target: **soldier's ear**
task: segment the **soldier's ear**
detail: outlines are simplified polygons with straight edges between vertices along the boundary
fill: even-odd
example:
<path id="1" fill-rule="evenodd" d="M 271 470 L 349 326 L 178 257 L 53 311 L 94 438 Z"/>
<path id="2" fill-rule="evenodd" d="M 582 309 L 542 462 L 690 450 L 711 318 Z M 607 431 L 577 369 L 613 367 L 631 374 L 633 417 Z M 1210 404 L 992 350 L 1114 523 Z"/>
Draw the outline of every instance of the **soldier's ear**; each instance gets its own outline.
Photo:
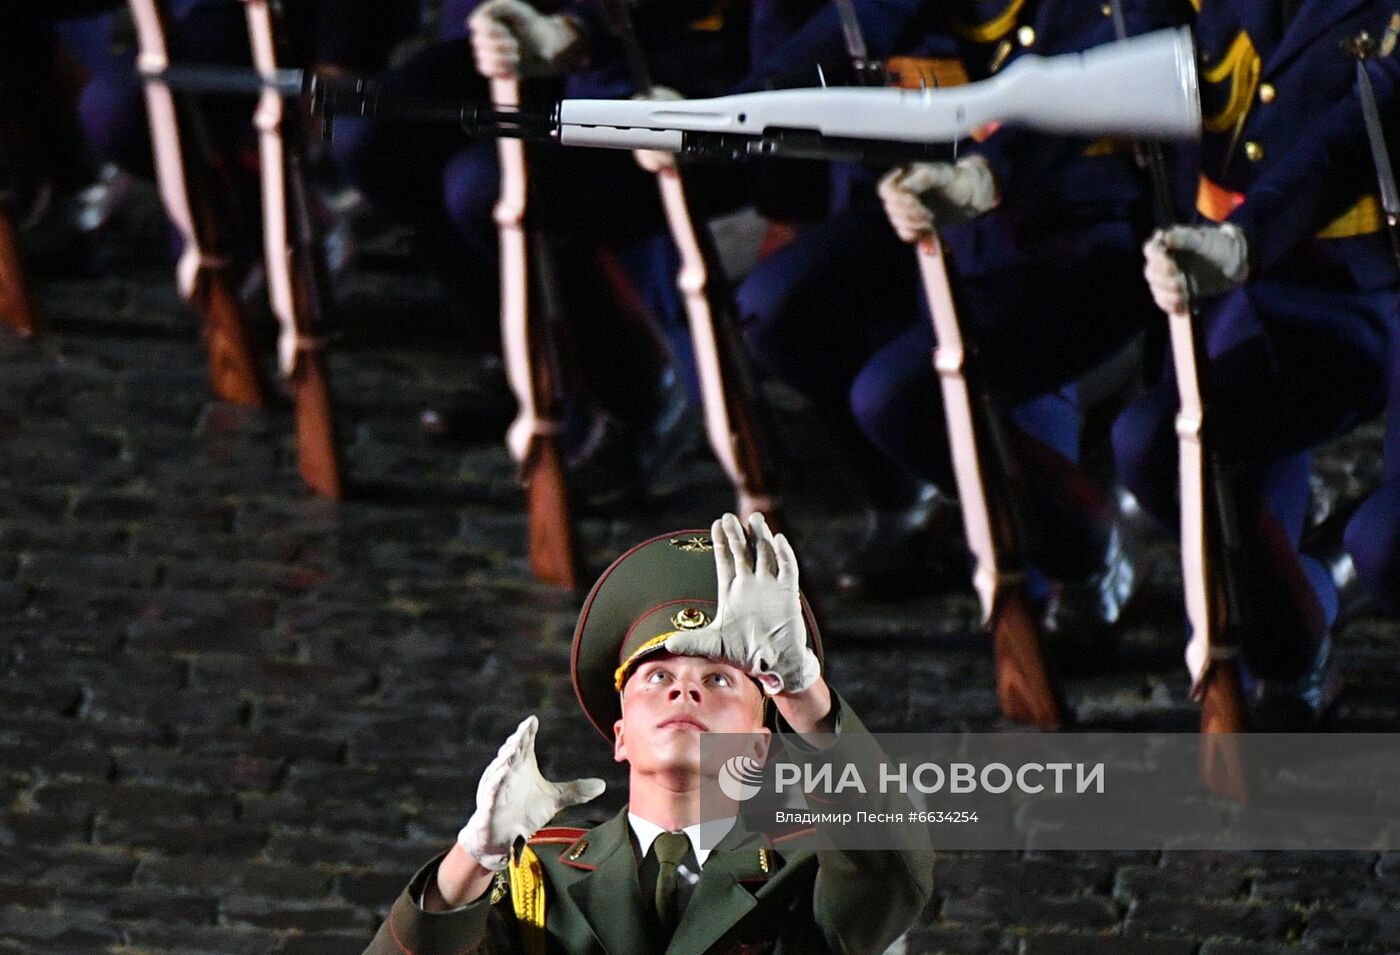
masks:
<path id="1" fill-rule="evenodd" d="M 619 718 L 614 724 L 614 761 L 620 763 L 627 761 L 624 733 L 624 721 Z"/>
<path id="2" fill-rule="evenodd" d="M 763 766 L 766 762 L 772 739 L 772 732 L 768 727 L 764 726 L 753 732 L 749 745 L 751 746 L 751 754 L 757 763 Z"/>

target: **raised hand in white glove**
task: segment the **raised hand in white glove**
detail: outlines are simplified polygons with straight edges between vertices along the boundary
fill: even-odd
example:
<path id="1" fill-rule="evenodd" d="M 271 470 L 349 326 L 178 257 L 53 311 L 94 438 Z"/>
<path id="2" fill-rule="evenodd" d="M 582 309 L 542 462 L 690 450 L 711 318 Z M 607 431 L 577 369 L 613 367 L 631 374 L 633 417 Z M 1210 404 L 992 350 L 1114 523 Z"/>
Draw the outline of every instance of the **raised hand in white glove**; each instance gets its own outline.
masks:
<path id="1" fill-rule="evenodd" d="M 1208 297 L 1221 294 L 1244 284 L 1248 277 L 1248 249 L 1243 231 L 1231 222 L 1219 225 L 1199 226 L 1179 226 L 1156 231 L 1144 246 L 1145 265 L 1144 273 L 1154 299 L 1161 309 L 1170 314 L 1182 311 L 1189 295 Z"/>
<path id="2" fill-rule="evenodd" d="M 747 671 L 770 695 L 799 692 L 813 685 L 820 678 L 820 663 L 807 644 L 807 632 L 800 602 L 797 559 L 784 535 L 774 536 L 761 514 L 756 513 L 749 519 L 754 548 L 751 556 L 742 523 L 732 514 L 726 514 L 711 527 L 718 581 L 718 603 L 714 620 L 707 627 L 674 635 L 664 645 L 670 653 L 722 658 Z"/>
<path id="3" fill-rule="evenodd" d="M 526 718 L 500 748 L 496 756 L 485 770 L 478 785 L 475 811 L 458 834 L 458 844 L 485 868 L 498 871 L 507 867 L 512 845 L 517 837 L 528 838 L 564 808 L 592 800 L 604 791 L 605 783 L 599 778 L 584 778 L 561 784 L 548 781 L 539 772 L 534 749 L 539 720 L 533 715 Z"/>
<path id="4" fill-rule="evenodd" d="M 956 164 L 916 162 L 890 171 L 879 182 L 878 191 L 888 217 L 901 241 L 914 243 L 931 234 L 936 226 L 958 225 L 994 208 L 999 200 L 996 183 L 989 164 L 981 156 L 973 155 L 960 160 Z"/>
<path id="5" fill-rule="evenodd" d="M 520 0 L 488 0 L 473 11 L 467 21 L 476 68 L 484 76 L 491 79 L 507 79 L 558 75 L 580 59 L 582 51 L 582 35 L 572 20 L 563 14 L 545 15 Z"/>
<path id="6" fill-rule="evenodd" d="M 673 152 L 662 150 L 633 150 L 634 159 L 644 171 L 655 174 L 664 169 L 676 167 L 676 158 Z M 662 86 L 653 86 L 649 92 L 634 94 L 632 100 L 678 101 L 686 98 L 673 88 Z"/>

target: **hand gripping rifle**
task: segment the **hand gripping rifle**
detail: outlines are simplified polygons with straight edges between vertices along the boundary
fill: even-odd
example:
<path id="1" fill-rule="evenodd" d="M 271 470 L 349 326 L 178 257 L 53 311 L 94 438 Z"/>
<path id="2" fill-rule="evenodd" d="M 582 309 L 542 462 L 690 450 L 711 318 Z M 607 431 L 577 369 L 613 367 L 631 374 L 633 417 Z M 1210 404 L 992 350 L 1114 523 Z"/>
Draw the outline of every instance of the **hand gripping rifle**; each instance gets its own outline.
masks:
<path id="1" fill-rule="evenodd" d="M 295 113 L 288 118 L 282 98 L 269 86 L 263 88 L 253 120 L 258 131 L 261 169 L 264 252 L 272 310 L 280 326 L 277 351 L 279 367 L 291 394 L 296 419 L 298 463 L 302 478 L 313 491 L 336 500 L 344 495 L 343 468 L 335 431 L 328 379 L 317 329 L 326 304 L 328 283 L 305 170 L 304 118 Z M 276 76 L 279 39 L 276 0 L 244 0 L 254 66 L 261 75 Z"/>
<path id="2" fill-rule="evenodd" d="M 682 262 L 676 281 L 685 304 L 699 377 L 709 445 L 736 490 L 738 512 L 743 519 L 756 510 L 765 513 L 770 523 L 780 527 L 770 468 L 762 449 L 773 447 L 768 409 L 749 360 L 744 340 L 735 320 L 733 298 L 725 283 L 722 263 L 707 225 L 693 221 L 681 170 L 673 164 L 660 169 L 655 175 L 668 225 Z M 650 95 L 653 85 L 643 50 L 632 21 L 629 5 L 634 0 L 606 0 L 605 8 L 613 30 L 621 39 L 633 77 L 641 93 Z"/>
<path id="3" fill-rule="evenodd" d="M 1189 289 L 1182 307 L 1168 314 L 1170 340 L 1178 388 L 1179 410 L 1176 420 L 1179 448 L 1180 545 L 1186 606 L 1192 632 L 1185 658 L 1192 678 L 1192 695 L 1200 704 L 1202 734 L 1238 733 L 1246 730 L 1246 717 L 1237 660 L 1243 627 L 1247 624 L 1242 586 L 1245 558 L 1239 519 L 1225 467 L 1211 444 L 1207 424 L 1209 405 L 1208 358 L 1204 327 Z M 1234 750 L 1208 743 L 1203 749 L 1203 777 L 1212 790 L 1244 797 L 1245 787 Z M 1167 229 L 1176 221 L 1161 145 L 1149 142 L 1140 146 L 1139 154 L 1148 166 L 1157 228 Z M 1115 31 L 1125 37 L 1126 26 L 1119 0 L 1111 0 Z"/>
<path id="4" fill-rule="evenodd" d="M 580 584 L 575 527 L 567 491 L 560 437 L 563 408 L 562 379 L 558 346 L 562 305 L 547 236 L 537 228 L 530 228 L 526 215 L 530 207 L 525 142 L 520 138 L 503 138 L 498 142 L 502 182 L 494 215 L 499 229 L 502 342 L 508 378 L 520 409 L 507 434 L 507 446 L 519 469 L 519 478 L 528 495 L 529 532 L 528 545 L 532 569 L 538 579 L 562 588 L 577 589 Z M 520 106 L 520 82 L 515 79 L 492 79 L 491 94 L 493 109 L 507 114 Z"/>
<path id="5" fill-rule="evenodd" d="M 129 0 L 137 31 L 139 48 L 138 68 L 146 78 L 145 94 L 158 185 L 166 212 L 183 239 L 183 250 L 177 266 L 177 283 L 182 296 L 201 318 L 213 389 L 218 398 L 254 408 L 264 405 L 264 384 L 246 332 L 242 309 L 233 286 L 228 253 L 228 215 L 218 206 L 214 184 L 210 181 L 211 164 L 196 104 L 182 102 L 178 111 L 175 95 L 162 76 L 170 69 L 169 34 L 170 17 L 164 0 Z"/>

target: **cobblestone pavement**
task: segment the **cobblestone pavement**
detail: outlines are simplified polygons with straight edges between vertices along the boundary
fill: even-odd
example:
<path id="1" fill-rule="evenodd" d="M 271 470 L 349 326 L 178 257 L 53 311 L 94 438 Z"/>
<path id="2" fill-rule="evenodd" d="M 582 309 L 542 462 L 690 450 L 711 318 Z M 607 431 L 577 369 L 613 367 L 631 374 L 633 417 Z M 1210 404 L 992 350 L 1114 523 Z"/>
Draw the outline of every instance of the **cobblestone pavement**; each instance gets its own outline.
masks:
<path id="1" fill-rule="evenodd" d="M 0 615 L 5 665 L 0 680 L 0 952 L 357 953 L 410 872 L 450 840 L 470 808 L 477 774 L 522 715 L 539 713 L 542 769 L 558 778 L 606 771 L 610 812 L 625 783 L 577 712 L 567 676 L 567 649 L 578 598 L 532 583 L 524 560 L 522 500 L 502 449 L 457 450 L 424 443 L 412 425 L 416 408 L 451 390 L 466 361 L 446 346 L 434 284 L 389 258 L 348 278 L 331 366 L 359 496 L 339 506 L 309 497 L 295 480 L 287 409 L 249 414 L 210 402 L 196 326 L 175 295 L 168 271 L 137 255 L 118 279 L 46 281 L 41 294 L 53 329 L 34 344 L 0 335 Z M 937 866 L 937 894 L 909 941 L 909 951 L 1167 955 L 1400 950 L 1400 854 L 946 853 Z M 977 632 L 977 605 L 964 585 L 903 605 L 822 600 L 832 679 L 875 730 L 999 729 L 987 641 Z M 1180 666 L 1176 569 L 1159 546 L 1145 597 L 1131 614 L 1120 650 L 1068 684 L 1072 705 L 1088 728 L 1191 729 L 1196 721 Z M 715 465 L 697 459 L 662 479 L 648 508 L 635 516 L 586 519 L 581 526 L 591 572 L 646 534 L 707 523 L 729 500 Z M 814 586 L 856 530 L 839 508 L 852 492 L 800 417 L 786 433 L 799 462 L 795 535 Z M 1351 682 L 1340 729 L 1400 728 L 1400 626 L 1362 615 L 1340 633 L 1340 655 Z M 1377 453 L 1374 428 L 1333 449 L 1322 462 L 1329 488 L 1364 481 Z"/>

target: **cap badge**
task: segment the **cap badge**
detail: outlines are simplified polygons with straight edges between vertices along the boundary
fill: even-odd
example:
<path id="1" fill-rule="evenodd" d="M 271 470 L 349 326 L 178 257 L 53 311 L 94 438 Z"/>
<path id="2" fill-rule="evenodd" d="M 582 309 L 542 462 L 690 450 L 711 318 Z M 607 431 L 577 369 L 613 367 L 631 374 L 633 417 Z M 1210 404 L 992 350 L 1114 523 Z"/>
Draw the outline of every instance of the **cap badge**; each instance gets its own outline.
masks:
<path id="1" fill-rule="evenodd" d="M 692 630 L 702 628 L 710 622 L 708 615 L 701 609 L 694 607 L 685 607 L 678 611 L 672 618 L 672 624 L 679 630 Z"/>

